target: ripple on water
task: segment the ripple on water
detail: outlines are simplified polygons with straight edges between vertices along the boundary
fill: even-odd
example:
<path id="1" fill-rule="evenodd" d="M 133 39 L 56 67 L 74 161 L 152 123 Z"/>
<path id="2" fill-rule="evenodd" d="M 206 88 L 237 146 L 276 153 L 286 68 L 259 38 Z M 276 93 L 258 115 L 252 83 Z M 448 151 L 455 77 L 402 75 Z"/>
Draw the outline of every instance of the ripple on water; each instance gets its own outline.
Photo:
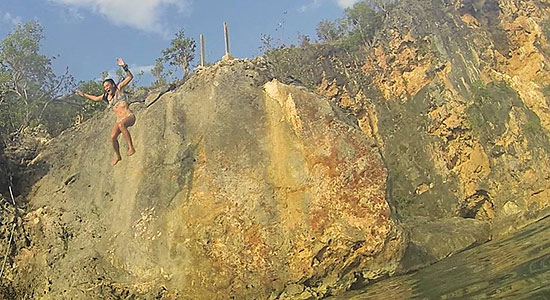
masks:
<path id="1" fill-rule="evenodd" d="M 349 292 L 345 294 L 331 299 L 480 299 L 550 299 L 550 218 L 545 218 L 517 233 L 504 239 L 487 243 L 460 253 L 414 273 L 391 278 L 374 283 L 361 290 Z"/>

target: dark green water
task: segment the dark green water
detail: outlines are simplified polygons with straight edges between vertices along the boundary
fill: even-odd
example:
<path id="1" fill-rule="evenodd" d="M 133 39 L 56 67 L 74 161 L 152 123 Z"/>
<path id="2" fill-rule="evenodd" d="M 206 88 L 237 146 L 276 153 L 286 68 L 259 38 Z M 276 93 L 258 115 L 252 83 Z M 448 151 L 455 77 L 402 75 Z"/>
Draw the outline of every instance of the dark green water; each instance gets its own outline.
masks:
<path id="1" fill-rule="evenodd" d="M 550 216 L 527 227 L 521 231 L 509 237 L 496 241 L 492 241 L 469 250 L 462 252 L 417 272 L 380 281 L 368 286 L 364 290 L 350 292 L 341 296 L 329 298 L 334 299 L 550 299 Z"/>

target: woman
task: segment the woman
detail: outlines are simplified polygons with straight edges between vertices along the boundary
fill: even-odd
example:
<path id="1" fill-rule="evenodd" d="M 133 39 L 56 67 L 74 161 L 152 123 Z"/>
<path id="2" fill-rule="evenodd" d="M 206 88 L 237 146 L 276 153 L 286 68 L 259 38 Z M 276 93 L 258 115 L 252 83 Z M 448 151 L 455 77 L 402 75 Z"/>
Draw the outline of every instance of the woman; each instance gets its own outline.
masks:
<path id="1" fill-rule="evenodd" d="M 130 110 L 122 89 L 134 78 L 128 67 L 120 57 L 117 60 L 119 66 L 123 68 L 126 73 L 125 79 L 117 85 L 112 79 L 106 79 L 103 81 L 103 85 L 105 92 L 102 96 L 95 96 L 84 93 L 79 90 L 75 91 L 78 95 L 94 101 L 100 101 L 104 100 L 109 103 L 109 107 L 113 107 L 116 118 L 116 122 L 111 133 L 112 144 L 115 152 L 115 156 L 112 162 L 113 167 L 122 159 L 119 149 L 118 137 L 121 132 L 127 142 L 128 148 L 127 156 L 132 156 L 135 152 L 131 136 L 127 128 L 134 125 L 136 119 L 134 115 Z"/>

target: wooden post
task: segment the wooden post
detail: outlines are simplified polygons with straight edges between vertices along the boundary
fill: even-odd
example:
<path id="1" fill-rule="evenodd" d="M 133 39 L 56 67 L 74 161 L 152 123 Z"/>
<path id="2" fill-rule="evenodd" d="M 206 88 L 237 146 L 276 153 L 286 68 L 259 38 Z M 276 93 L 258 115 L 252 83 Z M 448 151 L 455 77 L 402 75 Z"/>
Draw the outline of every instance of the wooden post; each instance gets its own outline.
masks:
<path id="1" fill-rule="evenodd" d="M 230 55 L 229 46 L 229 40 L 228 31 L 228 27 L 226 22 L 223 23 L 224 29 L 225 47 L 225 54 L 226 56 Z"/>
<path id="2" fill-rule="evenodd" d="M 205 64 L 205 46 L 204 37 L 201 33 L 200 37 L 201 53 L 200 64 L 203 68 Z"/>
<path id="3" fill-rule="evenodd" d="M 225 46 L 225 54 L 222 59 L 223 60 L 228 60 L 233 59 L 233 58 L 230 53 L 229 48 L 229 41 L 228 26 L 226 22 L 223 23 L 224 28 Z"/>

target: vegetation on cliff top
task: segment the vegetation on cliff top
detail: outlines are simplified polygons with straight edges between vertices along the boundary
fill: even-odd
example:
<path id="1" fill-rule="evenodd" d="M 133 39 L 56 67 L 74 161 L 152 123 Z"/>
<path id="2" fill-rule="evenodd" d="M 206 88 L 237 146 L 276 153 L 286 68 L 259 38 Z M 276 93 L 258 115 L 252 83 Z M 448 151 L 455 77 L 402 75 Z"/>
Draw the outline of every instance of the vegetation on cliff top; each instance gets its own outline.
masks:
<path id="1" fill-rule="evenodd" d="M 276 77 L 283 80 L 288 79 L 296 79 L 309 88 L 314 88 L 323 78 L 323 74 L 330 79 L 346 77 L 360 77 L 365 80 L 365 74 L 360 69 L 365 55 L 361 52 L 362 47 L 373 45 L 378 31 L 381 27 L 388 12 L 397 2 L 386 0 L 368 0 L 359 2 L 345 10 L 343 17 L 334 21 L 326 20 L 320 22 L 316 30 L 319 41 L 313 43 L 309 37 L 302 37 L 300 45 L 281 45 L 274 47 L 271 43 L 272 39 L 264 37 L 261 41 L 265 42 L 262 48 L 265 52 L 265 56 L 273 66 Z M 348 83 L 360 82 L 357 80 L 344 80 Z M 353 91 L 353 87 L 348 87 Z"/>
<path id="2" fill-rule="evenodd" d="M 67 67 L 63 74 L 56 74 L 52 67 L 52 62 L 60 57 L 49 57 L 41 53 L 41 42 L 44 37 L 42 25 L 35 21 L 31 21 L 18 25 L 0 44 L 0 136 L 8 136 L 12 134 L 22 132 L 25 128 L 44 127 L 50 135 L 55 136 L 68 127 L 80 123 L 106 108 L 106 103 L 89 101 L 77 96 L 73 92 L 77 87 L 85 93 L 99 95 L 103 93 L 102 81 L 108 76 L 108 72 L 103 72 L 98 79 L 78 82 L 71 76 Z M 162 85 L 166 83 L 175 71 L 165 69 L 164 65 L 168 64 L 182 68 L 186 77 L 189 72 L 189 64 L 194 59 L 195 41 L 184 36 L 184 31 L 180 30 L 171 42 L 171 46 L 162 52 L 162 57 L 158 59 L 153 74 L 157 79 L 152 85 Z M 141 72 L 127 90 L 130 94 L 138 88 L 136 82 L 142 74 Z M 120 79 L 125 76 L 120 71 L 115 75 Z"/>
<path id="3" fill-rule="evenodd" d="M 99 94 L 103 92 L 101 81 L 109 75 L 104 71 L 98 78 L 77 83 L 67 68 L 63 74 L 56 74 L 52 67 L 52 62 L 60 57 L 49 57 L 41 53 L 41 42 L 44 37 L 41 25 L 34 20 L 24 24 L 19 24 L 0 44 L 0 135 L 5 136 L 21 131 L 25 128 L 41 125 L 47 130 L 49 134 L 54 136 L 69 127 L 80 123 L 106 108 L 106 103 L 86 101 L 72 94 L 73 90 L 77 88 L 89 94 Z M 318 24 L 317 31 L 319 42 L 311 42 L 310 37 L 302 37 L 302 46 L 282 46 L 274 48 L 270 45 L 265 45 L 266 55 L 273 64 L 278 78 L 299 78 L 305 86 L 313 87 L 321 80 L 323 73 L 342 74 L 353 64 L 358 67 L 360 46 L 371 44 L 389 8 L 396 1 L 384 0 L 367 0 L 356 3 L 353 7 L 346 9 L 343 17 L 334 21 L 325 20 Z M 186 77 L 189 73 L 190 64 L 194 59 L 196 45 L 194 40 L 186 37 L 183 29 L 176 34 L 169 47 L 163 50 L 152 71 L 155 78 L 154 86 L 167 84 L 173 77 L 175 70 L 166 67 L 173 66 L 182 70 Z M 334 57 L 339 57 L 337 63 Z"/>

